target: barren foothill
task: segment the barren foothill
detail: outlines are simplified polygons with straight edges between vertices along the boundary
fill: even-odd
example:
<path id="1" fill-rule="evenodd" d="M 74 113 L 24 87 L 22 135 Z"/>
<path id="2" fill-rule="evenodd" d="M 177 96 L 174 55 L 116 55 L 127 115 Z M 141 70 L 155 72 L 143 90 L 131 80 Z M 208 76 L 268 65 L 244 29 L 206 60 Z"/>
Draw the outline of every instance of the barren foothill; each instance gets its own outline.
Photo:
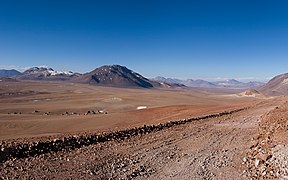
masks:
<path id="1" fill-rule="evenodd" d="M 21 158 L 12 158 L 0 163 L 0 179 L 14 178 L 19 179 L 70 179 L 148 179 L 243 179 L 258 175 L 246 173 L 251 170 L 250 164 L 255 161 L 254 154 L 249 152 L 261 132 L 261 128 L 266 121 L 262 119 L 286 102 L 286 97 L 272 98 L 264 98 L 246 97 L 216 93 L 205 93 L 193 90 L 165 89 L 132 89 L 110 88 L 68 83 L 55 83 L 25 82 L 25 85 L 18 82 L 9 82 L 1 86 L 0 121 L 2 147 L 12 146 L 23 143 L 47 142 L 54 139 L 85 136 L 82 134 L 101 134 L 125 131 L 127 129 L 147 128 L 162 125 L 167 125 L 172 120 L 175 125 L 153 130 L 149 130 L 123 138 L 112 138 L 105 141 L 92 143 L 74 148 L 69 148 Z M 145 106 L 148 108 L 136 110 L 140 106 Z M 198 119 L 181 123 L 190 118 Z M 196 117 L 206 117 L 201 119 Z"/>

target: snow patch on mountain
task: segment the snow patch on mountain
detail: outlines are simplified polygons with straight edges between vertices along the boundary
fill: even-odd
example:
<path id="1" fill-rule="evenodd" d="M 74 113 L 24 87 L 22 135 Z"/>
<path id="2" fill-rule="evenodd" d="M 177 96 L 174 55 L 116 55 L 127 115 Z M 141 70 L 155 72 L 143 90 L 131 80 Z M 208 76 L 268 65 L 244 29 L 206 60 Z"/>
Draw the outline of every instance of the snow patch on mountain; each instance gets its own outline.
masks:
<path id="1" fill-rule="evenodd" d="M 43 67 L 33 67 L 29 69 L 24 72 L 24 74 L 38 74 L 40 73 L 46 75 L 44 76 L 49 76 L 64 75 L 73 75 L 74 73 L 70 71 L 57 71 L 51 68 Z"/>

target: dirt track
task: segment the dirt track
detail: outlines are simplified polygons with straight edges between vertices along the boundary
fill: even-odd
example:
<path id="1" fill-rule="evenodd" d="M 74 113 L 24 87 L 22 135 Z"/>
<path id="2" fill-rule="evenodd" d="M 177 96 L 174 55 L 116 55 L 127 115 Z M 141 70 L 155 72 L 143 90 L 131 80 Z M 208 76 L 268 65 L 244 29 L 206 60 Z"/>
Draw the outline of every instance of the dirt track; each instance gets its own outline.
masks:
<path id="1" fill-rule="evenodd" d="M 268 100 L 259 103 L 251 108 L 229 115 L 197 121 L 172 127 L 167 129 L 143 135 L 139 135 L 125 140 L 101 143 L 74 150 L 64 151 L 32 157 L 7 161 L 0 166 L 0 173 L 5 180 L 6 177 L 23 178 L 51 179 L 68 178 L 77 179 L 81 178 L 90 179 L 113 179 L 118 178 L 129 179 L 133 178 L 138 179 L 238 179 L 245 179 L 247 169 L 245 165 L 242 161 L 250 147 L 254 143 L 250 140 L 258 135 L 258 126 L 262 115 L 270 111 L 277 106 L 284 102 L 281 100 Z"/>

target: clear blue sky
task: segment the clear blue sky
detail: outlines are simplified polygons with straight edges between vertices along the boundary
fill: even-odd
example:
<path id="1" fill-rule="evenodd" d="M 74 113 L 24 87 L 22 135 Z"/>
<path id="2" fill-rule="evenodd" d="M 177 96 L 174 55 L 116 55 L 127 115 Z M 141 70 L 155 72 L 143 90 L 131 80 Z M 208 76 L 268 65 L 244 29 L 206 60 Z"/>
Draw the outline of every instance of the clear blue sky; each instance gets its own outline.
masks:
<path id="1" fill-rule="evenodd" d="M 105 64 L 119 64 L 124 65 L 148 77 L 160 76 L 183 78 L 239 78 L 248 78 L 265 79 L 288 71 L 288 1 L 284 0 L 199 0 L 182 1 L 178 0 L 120 0 L 37 0 L 0 0 L 0 68 L 37 66 L 46 65 L 57 70 L 70 70 L 78 72 L 87 72 Z"/>

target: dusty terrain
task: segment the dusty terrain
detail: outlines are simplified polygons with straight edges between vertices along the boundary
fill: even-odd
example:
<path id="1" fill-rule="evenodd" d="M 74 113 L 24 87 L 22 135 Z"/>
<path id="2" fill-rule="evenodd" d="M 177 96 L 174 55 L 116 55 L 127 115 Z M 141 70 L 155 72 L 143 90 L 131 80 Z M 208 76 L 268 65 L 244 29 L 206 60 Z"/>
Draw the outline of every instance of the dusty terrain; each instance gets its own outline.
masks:
<path id="1" fill-rule="evenodd" d="M 263 179 L 272 179 L 276 178 L 283 179 L 288 179 L 288 161 L 287 157 L 288 153 L 288 147 L 287 149 L 288 142 L 287 138 L 288 134 L 288 104 L 286 100 L 284 103 L 276 107 L 271 111 L 265 114 L 262 118 L 262 120 L 259 124 L 259 129 L 258 134 L 252 141 L 252 146 L 250 146 L 249 150 L 245 159 L 245 163 L 248 168 L 247 173 L 250 177 L 259 177 Z"/>
<path id="2" fill-rule="evenodd" d="M 176 120 L 225 110 L 241 106 L 247 103 L 244 98 L 234 98 L 223 96 L 202 93 L 195 91 L 161 90 L 149 89 L 139 89 L 107 88 L 81 84 L 48 82 L 2 82 L 0 88 L 0 139 L 7 139 L 25 137 L 30 137 L 48 135 L 55 135 L 65 133 L 72 133 L 86 131 L 100 132 L 110 130 L 115 130 L 147 124 L 164 122 L 168 120 Z M 146 106 L 148 109 L 137 110 L 138 106 Z M 249 103 L 254 100 L 248 98 Z"/>
<path id="3" fill-rule="evenodd" d="M 286 111 L 287 105 L 285 97 L 275 98 L 264 98 L 244 97 L 233 95 L 206 93 L 192 90 L 134 89 L 106 88 L 79 84 L 44 83 L 31 82 L 23 84 L 16 82 L 9 82 L 1 84 L 0 119 L 1 156 L 0 179 L 7 179 L 11 178 L 20 179 L 110 179 L 246 179 L 251 177 L 262 178 L 274 178 L 285 177 L 287 170 L 279 167 L 285 166 L 285 150 L 287 142 L 281 136 L 286 133 Z M 259 142 L 263 139 L 268 139 L 265 145 L 268 156 L 263 160 L 258 158 Z M 264 175 L 260 165 L 269 164 L 269 172 Z M 146 106 L 146 109 L 136 110 L 140 106 Z M 273 119 L 273 113 L 280 116 Z M 268 125 L 273 120 L 273 126 Z M 270 136 L 266 137 L 268 129 Z M 270 140 L 274 146 L 269 146 Z M 275 133 L 278 128 L 283 129 Z"/>

